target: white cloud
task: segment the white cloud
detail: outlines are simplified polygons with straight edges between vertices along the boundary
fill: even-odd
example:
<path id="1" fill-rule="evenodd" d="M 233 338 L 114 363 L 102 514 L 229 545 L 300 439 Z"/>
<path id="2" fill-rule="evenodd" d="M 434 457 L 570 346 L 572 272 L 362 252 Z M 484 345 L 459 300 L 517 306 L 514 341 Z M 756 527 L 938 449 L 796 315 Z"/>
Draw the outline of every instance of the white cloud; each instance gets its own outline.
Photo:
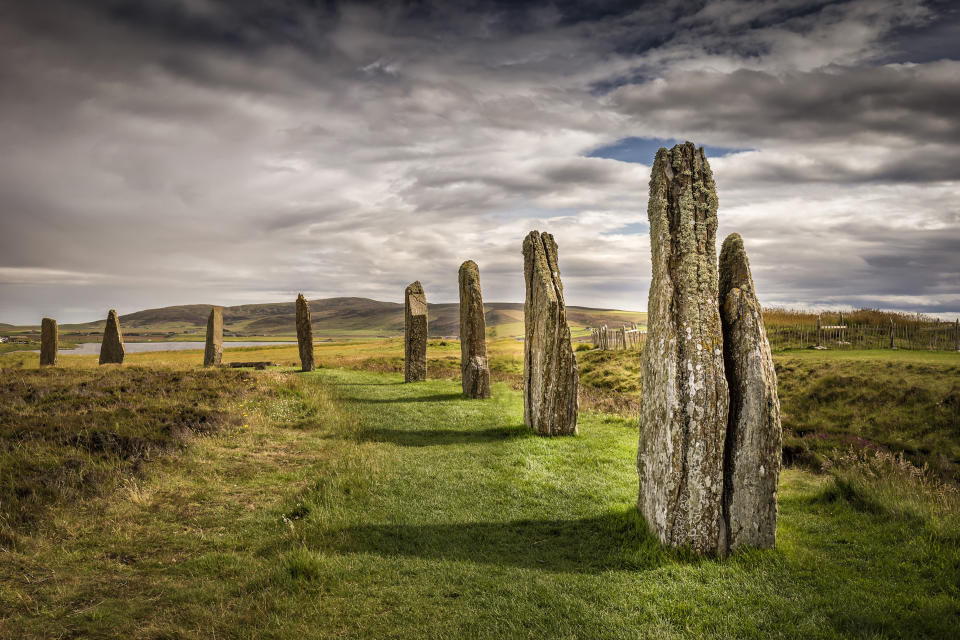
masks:
<path id="1" fill-rule="evenodd" d="M 806 10 L 798 0 L 764 4 L 724 1 L 687 15 L 684 3 L 663 3 L 631 13 L 570 20 L 559 10 L 468 13 L 443 4 L 416 18 L 394 4 L 379 8 L 347 6 L 338 15 L 295 10 L 289 21 L 251 20 L 258 4 L 188 2 L 161 19 L 146 6 L 121 21 L 90 5 L 58 4 L 59 12 L 23 6 L 0 27 L 0 40 L 7 43 L 0 67 L 0 144 L 16 152 L 0 156 L 0 269 L 49 273 L 45 279 L 0 285 L 1 320 L 27 321 L 57 297 L 65 320 L 83 320 L 66 309 L 115 306 L 122 311 L 174 303 L 232 303 L 282 299 L 302 290 L 312 297 L 350 295 L 399 300 L 408 281 L 423 280 L 430 301 L 455 301 L 457 266 L 468 257 L 479 263 L 488 301 L 522 298 L 521 241 L 531 228 L 556 234 L 568 303 L 638 309 L 646 306 L 650 246 L 646 235 L 615 232 L 645 219 L 649 166 L 581 156 L 586 151 L 628 136 L 690 138 L 697 142 L 756 150 L 713 160 L 721 200 L 721 230 L 742 230 L 766 297 L 806 304 L 881 295 L 893 271 L 899 301 L 904 279 L 924 277 L 918 297 L 950 301 L 948 253 L 960 229 L 954 96 L 960 89 L 955 62 L 867 67 L 892 28 L 931 20 L 928 10 L 900 3 L 855 2 Z M 57 281 L 53 274 L 108 274 L 110 288 L 77 278 Z M 649 80 L 604 93 L 596 87 L 630 78 Z M 904 247 L 889 247 L 901 230 L 915 232 Z M 937 256 L 938 277 L 929 285 L 930 256 Z"/>

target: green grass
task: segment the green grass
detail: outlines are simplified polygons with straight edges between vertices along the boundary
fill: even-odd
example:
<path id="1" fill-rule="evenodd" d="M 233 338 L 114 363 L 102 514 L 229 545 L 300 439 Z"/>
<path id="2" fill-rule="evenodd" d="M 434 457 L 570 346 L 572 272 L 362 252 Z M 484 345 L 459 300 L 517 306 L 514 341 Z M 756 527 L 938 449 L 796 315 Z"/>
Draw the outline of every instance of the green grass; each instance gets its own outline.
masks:
<path id="1" fill-rule="evenodd" d="M 325 368 L 311 374 L 264 372 L 254 376 L 267 391 L 245 395 L 227 408 L 238 419 L 190 444 L 176 456 L 162 456 L 131 476 L 114 493 L 51 505 L 42 520 L 20 530 L 14 544 L 0 551 L 0 637 L 285 638 L 509 638 L 952 637 L 960 624 L 960 539 L 954 526 L 958 508 L 949 500 L 937 517 L 921 510 L 899 510 L 867 476 L 857 485 L 790 469 L 782 475 L 777 550 L 747 552 L 717 561 L 661 550 L 636 513 L 635 421 L 587 411 L 582 417 L 579 437 L 537 438 L 521 425 L 521 395 L 499 382 L 490 401 L 463 400 L 456 379 L 404 385 L 399 375 Z M 90 375 L 83 370 L 37 376 Z"/>
<path id="2" fill-rule="evenodd" d="M 818 352 L 804 351 L 775 355 L 784 428 L 785 458 L 817 468 L 834 449 L 879 449 L 903 453 L 917 465 L 927 464 L 944 477 L 960 481 L 960 354 L 944 352 L 882 351 Z"/>
<path id="3" fill-rule="evenodd" d="M 787 461 L 818 470 L 835 451 L 852 448 L 903 453 L 916 465 L 927 464 L 942 477 L 960 483 L 960 354 L 951 352 L 890 350 L 836 351 L 799 350 L 774 354 L 784 430 L 784 450 Z M 577 352 L 582 383 L 587 387 L 622 396 L 612 408 L 636 415 L 641 388 L 641 353 L 633 351 L 593 351 Z"/>

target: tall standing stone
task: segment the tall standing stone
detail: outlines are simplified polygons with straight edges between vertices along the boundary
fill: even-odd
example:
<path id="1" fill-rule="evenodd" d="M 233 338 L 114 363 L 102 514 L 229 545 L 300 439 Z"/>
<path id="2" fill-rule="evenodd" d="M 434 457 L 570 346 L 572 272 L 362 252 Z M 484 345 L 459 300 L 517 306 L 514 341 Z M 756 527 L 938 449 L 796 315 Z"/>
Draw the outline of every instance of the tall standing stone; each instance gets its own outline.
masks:
<path id="1" fill-rule="evenodd" d="M 558 265 L 557 245 L 551 234 L 531 231 L 523 242 L 524 267 L 526 288 L 524 313 L 525 327 L 524 362 L 524 423 L 540 435 L 571 435 L 577 433 L 579 375 L 566 318 L 563 291 Z"/>
<path id="2" fill-rule="evenodd" d="M 722 332 L 718 303 L 718 279 L 716 261 L 717 198 L 712 174 L 703 151 L 690 142 L 657 152 L 650 181 L 648 210 L 653 264 L 648 306 L 648 334 L 643 353 L 643 380 L 638 454 L 639 490 L 638 506 L 653 533 L 667 546 L 686 546 L 699 553 L 723 552 L 725 539 L 722 510 L 723 458 L 729 399 L 724 369 Z"/>
<path id="3" fill-rule="evenodd" d="M 311 317 L 309 305 L 303 294 L 299 294 L 296 303 L 296 324 L 299 352 L 303 372 L 309 372 L 315 370 L 314 351 Z"/>
<path id="4" fill-rule="evenodd" d="M 725 372 L 729 387 L 730 404 L 725 453 L 724 496 L 723 504 L 728 548 L 732 550 L 742 546 L 773 548 L 776 539 L 778 478 L 781 464 L 782 433 L 776 374 L 761 312 L 742 239 L 738 234 L 730 234 L 722 245 L 719 270 L 719 300 L 723 330 Z"/>
<path id="5" fill-rule="evenodd" d="M 41 328 L 41 337 L 40 366 L 54 366 L 57 364 L 58 352 L 58 326 L 56 320 L 49 318 L 43 318 Z"/>
<path id="6" fill-rule="evenodd" d="M 468 260 L 461 265 L 459 271 L 461 368 L 463 393 L 470 398 L 489 398 L 491 394 L 490 374 L 486 350 L 485 321 L 478 267 L 475 262 Z"/>
<path id="7" fill-rule="evenodd" d="M 219 366 L 222 360 L 223 346 L 223 324 L 222 307 L 214 306 L 211 310 L 208 320 L 206 335 L 205 351 L 204 356 L 204 366 Z"/>
<path id="8" fill-rule="evenodd" d="M 404 362 L 405 382 L 414 382 L 426 380 L 427 367 L 426 360 L 426 353 L 428 330 L 427 304 L 425 294 L 420 281 L 415 281 L 405 289 L 405 339 Z"/>
<path id="9" fill-rule="evenodd" d="M 109 310 L 101 346 L 99 360 L 99 365 L 108 364 L 122 364 L 125 356 L 125 349 L 117 313 L 114 309 Z"/>

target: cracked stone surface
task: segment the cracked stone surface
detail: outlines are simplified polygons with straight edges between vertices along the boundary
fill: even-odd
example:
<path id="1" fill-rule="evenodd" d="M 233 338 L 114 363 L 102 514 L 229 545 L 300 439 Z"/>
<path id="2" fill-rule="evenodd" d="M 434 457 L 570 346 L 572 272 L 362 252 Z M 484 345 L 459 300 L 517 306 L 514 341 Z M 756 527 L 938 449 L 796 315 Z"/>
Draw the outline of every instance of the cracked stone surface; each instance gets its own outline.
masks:
<path id="1" fill-rule="evenodd" d="M 572 435 L 577 433 L 579 375 L 566 318 L 562 284 L 558 267 L 557 244 L 551 234 L 531 231 L 524 241 L 523 248 L 526 291 L 524 312 L 525 332 L 524 355 L 524 423 L 540 435 Z"/>
<path id="2" fill-rule="evenodd" d="M 643 380 L 638 453 L 639 492 L 638 505 L 650 528 L 663 544 L 707 554 L 723 553 L 726 539 L 722 512 L 723 456 L 727 425 L 729 397 L 724 369 L 722 332 L 718 301 L 718 278 L 716 258 L 717 200 L 713 176 L 703 151 L 689 142 L 658 151 L 651 172 L 648 209 L 653 267 L 648 306 L 648 333 L 642 361 Z"/>
<path id="3" fill-rule="evenodd" d="M 405 293 L 405 337 L 404 364 L 405 382 L 426 381 L 427 373 L 426 352 L 428 332 L 427 303 L 423 287 L 418 280 L 407 286 Z"/>
<path id="4" fill-rule="evenodd" d="M 299 294 L 296 303 L 296 326 L 299 352 L 303 373 L 315 370 L 314 351 L 311 317 L 309 305 L 303 294 Z"/>
<path id="5" fill-rule="evenodd" d="M 101 345 L 99 364 L 122 364 L 125 356 L 125 349 L 117 313 L 114 309 L 109 310 L 105 329 Z"/>
<path id="6" fill-rule="evenodd" d="M 724 340 L 725 370 L 729 388 L 730 404 L 725 453 L 724 506 L 728 549 L 733 550 L 743 546 L 770 548 L 775 546 L 777 517 L 777 491 L 782 452 L 782 432 L 776 373 L 742 238 L 737 234 L 730 234 L 722 245 L 719 270 L 719 298 Z"/>
<path id="7" fill-rule="evenodd" d="M 467 260 L 459 268 L 460 324 L 461 368 L 463 393 L 468 397 L 481 399 L 491 397 L 490 371 L 487 358 L 486 345 L 485 321 L 478 267 L 475 262 Z"/>
<path id="8" fill-rule="evenodd" d="M 219 366 L 222 360 L 223 346 L 223 326 L 222 307 L 214 306 L 211 310 L 210 314 L 208 318 L 204 357 L 204 366 Z"/>
<path id="9" fill-rule="evenodd" d="M 40 366 L 56 366 L 58 357 L 58 326 L 56 320 L 49 318 L 43 318 L 41 328 Z"/>

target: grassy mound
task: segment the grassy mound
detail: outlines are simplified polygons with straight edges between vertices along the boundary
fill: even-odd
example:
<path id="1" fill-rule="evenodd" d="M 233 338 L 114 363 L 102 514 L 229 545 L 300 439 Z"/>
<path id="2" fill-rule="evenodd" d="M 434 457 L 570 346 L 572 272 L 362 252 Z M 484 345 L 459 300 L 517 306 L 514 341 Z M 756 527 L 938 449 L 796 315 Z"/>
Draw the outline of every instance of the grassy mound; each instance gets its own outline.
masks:
<path id="1" fill-rule="evenodd" d="M 144 462 L 180 447 L 191 435 L 211 432 L 240 419 L 228 410 L 235 398 L 248 392 L 256 384 L 249 374 L 241 371 L 182 371 L 159 369 L 109 367 L 100 369 L 3 369 L 0 373 L 0 543 L 9 543 L 17 530 L 41 517 L 45 507 L 58 502 L 72 502 L 116 487 L 122 478 L 139 469 Z"/>

